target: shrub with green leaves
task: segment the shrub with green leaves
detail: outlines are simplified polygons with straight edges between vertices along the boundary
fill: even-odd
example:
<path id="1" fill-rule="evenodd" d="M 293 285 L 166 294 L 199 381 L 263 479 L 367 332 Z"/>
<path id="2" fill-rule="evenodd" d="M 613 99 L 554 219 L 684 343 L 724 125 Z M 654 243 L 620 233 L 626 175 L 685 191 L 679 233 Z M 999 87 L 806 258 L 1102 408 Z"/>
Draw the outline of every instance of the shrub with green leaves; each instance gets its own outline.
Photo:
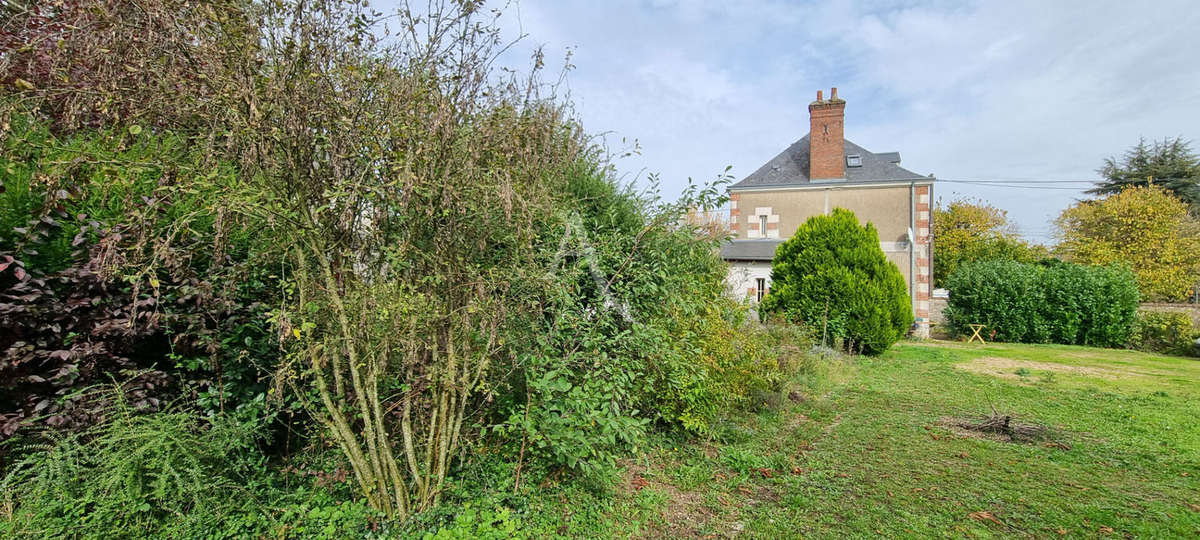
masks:
<path id="1" fill-rule="evenodd" d="M 499 30 L 477 2 L 448 2 L 432 11 L 401 9 L 386 18 L 356 1 L 237 2 L 181 13 L 175 4 L 149 0 L 131 13 L 38 40 L 45 66 L 75 65 L 79 51 L 118 50 L 120 83 L 82 92 L 75 77 L 43 76 L 2 87 L 0 119 L 7 137 L 0 170 L 18 179 L 10 193 L 19 224 L 62 201 L 67 218 L 45 252 L 22 251 L 23 231 L 0 231 L 0 247 L 48 273 L 74 264 L 71 247 L 83 215 L 129 233 L 109 249 L 104 282 L 138 302 L 151 293 L 163 315 L 188 315 L 153 328 L 171 340 L 145 363 L 202 373 L 209 388 L 238 380 L 249 396 L 286 393 L 304 410 L 296 426 L 315 446 L 339 448 L 361 504 L 345 511 L 314 503 L 307 512 L 337 530 L 348 513 L 355 522 L 364 506 L 397 521 L 438 506 L 460 463 L 485 436 L 500 433 L 518 463 L 581 470 L 610 463 L 654 424 L 702 431 L 723 411 L 776 388 L 785 377 L 762 333 L 740 333 L 746 309 L 723 297 L 725 272 L 712 231 L 681 220 L 689 209 L 710 210 L 722 202 L 718 183 L 690 192 L 677 204 L 618 185 L 606 157 L 537 75 L 541 57 L 527 78 L 499 70 L 490 60 L 503 50 Z M 212 418 L 248 403 L 222 392 L 195 397 Z M 156 33 L 152 48 L 112 41 L 149 28 L 187 31 Z M 112 2 L 81 0 L 77 9 L 43 12 L 84 17 Z M 112 528 L 129 517 L 114 510 L 85 517 Z M 168 67 L 188 51 L 205 52 L 181 75 Z M 73 491 L 57 506 L 89 509 L 87 492 Z M 179 428 L 162 437 L 190 442 L 198 430 Z M 211 475 L 219 488 L 222 471 L 196 466 L 195 479 Z M 96 439 L 104 442 L 136 428 L 123 424 Z M 185 486 L 162 495 L 167 504 L 192 490 Z M 163 96 L 152 108 L 131 96 Z M 42 11 L 28 11 L 17 20 L 38 22 Z M 47 357 L 73 344 L 52 342 Z M 20 493 L 22 501 L 43 504 L 36 494 Z M 185 514 L 200 504 L 169 506 Z M 95 100 L 113 107 L 93 113 Z M 108 465 L 88 461 L 79 470 Z M 179 89 L 162 95 L 159 84 Z"/>
<path id="2" fill-rule="evenodd" d="M 1196 325 L 1187 313 L 1179 312 L 1139 311 L 1134 322 L 1128 345 L 1131 349 L 1181 356 L 1200 356 L 1200 346 L 1196 343 L 1200 336 L 1200 326 Z"/>
<path id="3" fill-rule="evenodd" d="M 235 496 L 238 483 L 230 467 L 252 442 L 236 424 L 225 422 L 207 423 L 180 412 L 139 415 L 120 402 L 107 412 L 109 419 L 83 434 L 59 437 L 45 449 L 29 453 L 10 468 L 0 484 L 4 504 L 16 510 L 0 525 L 9 537 L 22 537 L 35 533 L 49 537 L 71 537 L 94 538 L 167 536 L 174 526 L 199 530 L 202 522 L 219 523 L 224 515 L 253 500 Z"/>
<path id="4" fill-rule="evenodd" d="M 638 194 L 619 186 L 602 168 L 579 163 L 568 171 L 563 208 L 572 211 L 562 223 L 547 225 L 546 259 L 554 261 L 550 279 L 536 283 L 542 304 L 534 333 L 517 335 L 511 339 L 522 344 L 515 362 L 516 376 L 499 393 L 505 420 L 491 431 L 517 441 L 518 457 L 549 468 L 560 467 L 592 473 L 610 467 L 621 454 L 640 443 L 653 423 L 703 433 L 729 409 L 749 404 L 758 395 L 780 390 L 789 370 L 780 360 L 783 339 L 745 325 L 746 308 L 724 295 L 726 266 L 714 249 L 721 238 L 706 235 L 697 227 L 677 225 L 689 207 L 715 204 L 716 189 L 689 190 L 680 204 L 664 204 L 652 195 Z"/>
<path id="5" fill-rule="evenodd" d="M 279 258 L 253 219 L 231 213 L 218 200 L 242 185 L 227 163 L 211 163 L 180 134 L 126 129 L 99 129 L 57 134 L 35 115 L 30 113 L 9 115 L 7 131 L 0 144 L 0 318 L 0 441 L 22 428 L 78 429 L 88 426 L 100 401 L 82 401 L 85 388 L 118 380 L 126 382 L 130 402 L 144 411 L 184 394 L 209 413 L 237 405 L 267 392 L 264 376 L 281 357 L 278 341 L 264 315 L 278 293 Z"/>
<path id="6" fill-rule="evenodd" d="M 1122 347 L 1128 340 L 1139 300 L 1135 278 L 1127 268 L 1114 266 L 1101 267 L 1081 265 L 1050 260 L 1040 264 L 1030 264 L 1011 261 L 985 261 L 965 264 L 946 280 L 950 298 L 944 314 L 951 331 L 969 335 L 969 324 L 983 324 L 985 337 L 1000 341 L 1071 344 L 1110 347 Z"/>
<path id="7" fill-rule="evenodd" d="M 271 466 L 259 447 L 263 419 L 246 406 L 211 419 L 199 418 L 190 411 L 181 409 L 139 415 L 117 396 L 101 422 L 80 433 L 52 436 L 48 442 L 10 441 L 14 459 L 0 479 L 0 536 L 11 538 L 307 538 L 335 539 L 362 536 L 380 524 L 383 515 L 347 495 L 348 484 L 290 479 Z"/>
<path id="8" fill-rule="evenodd" d="M 875 227 L 871 224 L 861 225 L 853 212 L 838 208 L 831 215 L 810 217 L 792 237 L 778 247 L 772 266 L 772 286 L 762 305 L 765 312 L 792 322 L 804 323 L 821 335 L 840 340 L 845 348 L 871 355 L 880 354 L 903 336 L 914 322 L 907 287 L 900 271 L 883 253 Z"/>

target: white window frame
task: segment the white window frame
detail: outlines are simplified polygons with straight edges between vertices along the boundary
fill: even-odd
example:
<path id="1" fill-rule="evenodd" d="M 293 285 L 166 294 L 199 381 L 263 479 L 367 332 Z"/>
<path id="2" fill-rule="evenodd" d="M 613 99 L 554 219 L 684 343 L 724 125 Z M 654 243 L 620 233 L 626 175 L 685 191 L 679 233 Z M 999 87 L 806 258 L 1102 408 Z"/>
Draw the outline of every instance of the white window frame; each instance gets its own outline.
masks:
<path id="1" fill-rule="evenodd" d="M 756 283 L 757 289 L 756 293 L 757 297 L 757 302 L 761 303 L 763 299 L 765 294 L 766 284 L 766 279 L 761 277 L 756 279 Z"/>

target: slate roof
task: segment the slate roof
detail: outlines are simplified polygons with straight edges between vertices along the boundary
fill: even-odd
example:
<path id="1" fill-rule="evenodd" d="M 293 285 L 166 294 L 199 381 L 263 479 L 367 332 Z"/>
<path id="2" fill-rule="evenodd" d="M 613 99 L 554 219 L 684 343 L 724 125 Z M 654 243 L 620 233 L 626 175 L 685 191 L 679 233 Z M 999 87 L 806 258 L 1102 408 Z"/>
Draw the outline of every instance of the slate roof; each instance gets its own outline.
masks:
<path id="1" fill-rule="evenodd" d="M 784 240 L 780 239 L 756 239 L 752 240 L 732 240 L 722 245 L 720 254 L 723 260 L 768 261 L 773 260 L 776 249 Z"/>
<path id="2" fill-rule="evenodd" d="M 820 180 L 813 183 L 809 178 L 809 136 L 805 135 L 757 170 L 739 182 L 732 185 L 729 189 L 819 184 L 849 185 L 932 179 L 910 171 L 899 166 L 900 156 L 898 152 L 873 153 L 848 140 L 844 140 L 844 151 L 847 156 L 856 154 L 861 156 L 862 163 L 860 167 L 846 167 L 846 180 Z"/>

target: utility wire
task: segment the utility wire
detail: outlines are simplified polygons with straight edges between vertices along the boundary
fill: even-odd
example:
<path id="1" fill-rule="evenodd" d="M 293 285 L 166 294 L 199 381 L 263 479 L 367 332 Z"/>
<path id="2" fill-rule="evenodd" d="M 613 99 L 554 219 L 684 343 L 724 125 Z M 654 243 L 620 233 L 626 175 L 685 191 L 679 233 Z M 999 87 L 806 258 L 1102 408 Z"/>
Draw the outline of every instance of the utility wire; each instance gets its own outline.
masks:
<path id="1" fill-rule="evenodd" d="M 1030 181 L 1019 182 L 989 181 L 967 180 L 957 180 L 936 178 L 935 183 L 950 183 L 988 187 L 995 187 L 1019 189 L 1063 190 L 1067 191 L 1080 192 L 1085 191 L 1087 188 L 1077 187 L 1066 187 L 1039 185 L 1032 185 Z M 1086 182 L 1090 185 L 1094 185 L 1096 182 Z M 1061 182 L 1066 184 L 1066 181 Z"/>
<path id="2" fill-rule="evenodd" d="M 1094 185 L 1098 183 L 1097 181 L 1078 180 L 1020 180 L 998 179 L 976 179 L 954 178 L 942 178 L 938 177 L 933 180 L 938 181 L 948 181 L 966 183 L 1012 184 L 1029 185 L 1045 185 L 1068 184 L 1081 184 Z"/>

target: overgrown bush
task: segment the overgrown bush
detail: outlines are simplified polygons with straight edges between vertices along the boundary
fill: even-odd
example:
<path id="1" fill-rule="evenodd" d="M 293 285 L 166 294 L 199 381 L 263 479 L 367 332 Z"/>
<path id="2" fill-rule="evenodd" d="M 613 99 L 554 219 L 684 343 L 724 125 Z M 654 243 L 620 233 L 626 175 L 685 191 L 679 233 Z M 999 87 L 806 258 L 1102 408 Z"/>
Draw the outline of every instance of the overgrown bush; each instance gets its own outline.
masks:
<path id="1" fill-rule="evenodd" d="M 134 519 L 134 535 L 189 536 L 219 518 L 224 498 L 252 505 L 244 492 L 226 489 L 239 476 L 206 461 L 214 446 L 199 446 L 191 462 L 177 452 L 178 442 L 220 442 L 214 427 L 235 412 L 262 413 L 266 396 L 285 394 L 300 408 L 307 448 L 336 448 L 344 459 L 337 469 L 361 500 L 342 511 L 323 500 L 300 502 L 334 537 L 344 521 L 362 525 L 365 514 L 399 520 L 439 505 L 460 462 L 483 437 L 518 461 L 549 470 L 602 468 L 657 425 L 703 432 L 723 411 L 780 388 L 787 375 L 770 335 L 743 330 L 745 308 L 723 297 L 725 268 L 715 249 L 719 239 L 682 216 L 720 205 L 719 184 L 689 191 L 678 204 L 618 186 L 603 154 L 535 72 L 526 80 L 492 68 L 504 42 L 478 2 L 435 2 L 387 17 L 345 0 L 212 3 L 162 0 L 131 6 L 107 0 L 73 0 L 57 10 L 23 10 L 3 27 L 0 43 L 31 42 L 17 54 L 0 56 L 0 65 L 25 78 L 4 87 L 0 123 L 6 135 L 3 167 L 11 230 L 0 231 L 12 278 L 21 284 L 88 263 L 75 249 L 101 249 L 93 286 L 106 290 L 104 301 L 74 306 L 92 319 L 125 314 L 124 301 L 146 309 L 148 336 L 132 340 L 150 367 L 203 390 L 193 397 L 202 414 L 132 415 L 65 443 L 63 460 L 77 460 L 78 485 L 64 485 L 61 505 L 45 501 L 45 491 L 14 491 L 21 527 L 65 523 L 59 514 L 74 508 L 101 531 Z M 87 453 L 133 454 L 121 436 L 164 421 L 137 439 L 165 443 L 160 459 L 187 481 L 162 484 L 143 517 L 140 503 L 118 493 L 98 507 L 87 476 L 105 486 L 111 473 L 129 479 L 126 466 Z M 90 290 L 65 282 L 35 298 L 18 291 L 10 296 L 18 311 L 50 306 L 36 324 L 43 364 L 79 344 L 117 341 L 83 323 L 76 337 L 49 328 L 67 300 Z M 249 519 L 236 532 L 243 536 L 314 535 L 308 526 L 282 530 Z M 32 219 L 54 228 L 33 251 L 20 224 Z M 186 516 L 189 532 L 153 530 L 150 519 Z M 30 461 L 28 484 L 59 477 Z M 109 361 L 95 376 L 120 374 L 125 365 Z M 10 329 L 7 345 L 24 339 Z"/>
<path id="2" fill-rule="evenodd" d="M 57 136 L 30 114 L 10 115 L 0 155 L 0 174 L 5 184 L 0 196 L 0 383 L 0 438 L 11 436 L 19 426 L 36 424 L 61 430 L 86 427 L 104 396 L 83 391 L 96 384 L 124 382 L 132 405 L 145 411 L 183 394 L 210 414 L 267 392 L 264 376 L 279 359 L 279 348 L 263 314 L 278 290 L 270 277 L 278 258 L 247 224 L 222 208 L 217 195 L 237 187 L 228 165 L 209 164 L 179 136 L 120 130 L 90 130 Z"/>
<path id="3" fill-rule="evenodd" d="M 764 311 L 788 321 L 805 323 L 825 339 L 831 338 L 842 342 L 847 349 L 873 355 L 882 353 L 908 331 L 914 320 L 906 284 L 898 268 L 886 258 L 880 246 L 877 232 L 872 224 L 860 225 L 853 212 L 838 208 L 831 215 L 810 217 L 790 239 L 780 245 L 772 264 L 772 286 L 762 305 Z"/>
<path id="4" fill-rule="evenodd" d="M 1073 344 L 1109 347 L 1122 347 L 1129 337 L 1139 300 L 1136 281 L 1131 272 L 1123 267 L 1096 267 L 1051 261 L 1041 264 L 1030 264 L 1011 261 L 986 261 L 966 264 L 948 278 L 947 285 L 951 297 L 944 313 L 951 331 L 969 335 L 969 324 L 984 324 L 986 337 L 1000 341 Z"/>
<path id="5" fill-rule="evenodd" d="M 510 389 L 500 389 L 507 419 L 492 430 L 519 439 L 518 461 L 591 472 L 612 465 L 617 457 L 639 443 L 652 423 L 703 433 L 728 409 L 748 404 L 754 396 L 780 389 L 789 372 L 779 361 L 780 351 L 763 332 L 745 324 L 745 307 L 723 295 L 726 267 L 715 249 L 720 239 L 678 221 L 691 205 L 714 204 L 715 189 L 689 191 L 681 204 L 668 204 L 618 187 L 601 168 L 578 166 L 571 169 L 564 208 L 576 208 L 574 216 L 554 231 L 563 241 L 548 243 L 559 263 L 551 269 L 555 279 L 541 283 L 543 300 L 541 327 L 516 363 L 518 376 Z"/>
<path id="6" fill-rule="evenodd" d="M 1181 356 L 1200 356 L 1200 346 L 1196 342 L 1200 337 L 1200 327 L 1196 326 L 1191 317 L 1185 312 L 1139 311 L 1134 322 L 1128 345 L 1131 349 Z"/>

